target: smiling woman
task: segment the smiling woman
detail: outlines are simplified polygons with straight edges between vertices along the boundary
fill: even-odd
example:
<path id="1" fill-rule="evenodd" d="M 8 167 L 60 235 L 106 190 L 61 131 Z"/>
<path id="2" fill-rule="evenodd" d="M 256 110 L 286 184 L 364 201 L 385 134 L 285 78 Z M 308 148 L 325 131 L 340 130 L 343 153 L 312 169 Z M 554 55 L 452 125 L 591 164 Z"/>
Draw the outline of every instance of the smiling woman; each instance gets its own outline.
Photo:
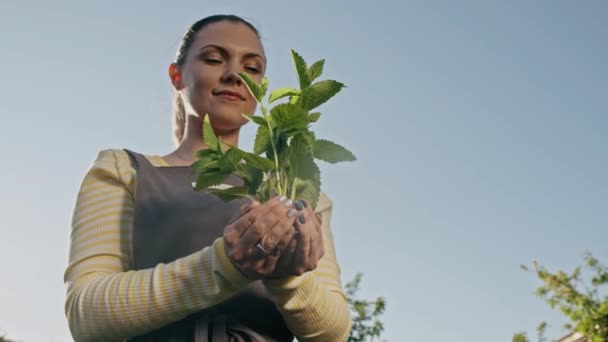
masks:
<path id="1" fill-rule="evenodd" d="M 210 119 L 214 133 L 228 144 L 237 146 L 241 127 L 249 121 L 241 113 L 253 114 L 257 102 L 247 90 L 238 73 L 245 72 L 259 82 L 265 73 L 266 59 L 258 32 L 251 24 L 236 16 L 217 15 L 205 18 L 192 25 L 183 37 L 176 59 L 169 67 L 169 77 L 175 90 L 174 131 L 177 148 L 166 156 L 144 155 L 128 150 L 103 150 L 81 183 L 72 221 L 69 265 L 64 273 L 67 290 L 65 308 L 71 331 L 76 341 L 111 340 L 166 341 L 291 341 L 295 336 L 301 341 L 344 341 L 350 330 L 349 308 L 343 292 L 330 225 L 332 202 L 322 193 L 314 211 L 306 202 L 278 197 L 262 204 L 244 199 L 225 203 L 211 194 L 192 191 L 193 174 L 190 166 L 199 150 L 206 149 L 202 135 L 202 124 L 206 115 Z M 230 187 L 239 184 L 242 180 L 235 177 L 225 181 Z"/>

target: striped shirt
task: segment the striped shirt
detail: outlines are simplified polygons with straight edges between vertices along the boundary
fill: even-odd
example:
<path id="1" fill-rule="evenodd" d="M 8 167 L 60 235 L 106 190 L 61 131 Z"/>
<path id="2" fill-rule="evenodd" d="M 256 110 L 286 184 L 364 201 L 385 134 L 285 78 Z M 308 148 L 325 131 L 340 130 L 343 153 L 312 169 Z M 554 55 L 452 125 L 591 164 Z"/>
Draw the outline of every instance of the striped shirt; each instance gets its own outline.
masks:
<path id="1" fill-rule="evenodd" d="M 69 261 L 64 277 L 67 289 L 65 310 L 72 335 L 76 341 L 119 341 L 148 332 L 214 305 L 237 293 L 251 282 L 234 267 L 225 252 L 223 239 L 219 238 L 210 246 L 173 262 L 142 270 L 131 270 L 132 250 L 131 239 L 137 174 L 127 153 L 121 149 L 102 150 L 82 181 L 74 209 L 71 227 Z M 291 331 L 301 341 L 344 341 L 348 336 L 351 324 L 349 308 L 343 290 L 330 226 L 332 202 L 322 193 L 316 210 L 323 216 L 323 233 L 325 252 L 316 269 L 303 275 L 263 281 L 268 291 Z M 145 156 L 156 167 L 170 166 L 159 156 Z"/>

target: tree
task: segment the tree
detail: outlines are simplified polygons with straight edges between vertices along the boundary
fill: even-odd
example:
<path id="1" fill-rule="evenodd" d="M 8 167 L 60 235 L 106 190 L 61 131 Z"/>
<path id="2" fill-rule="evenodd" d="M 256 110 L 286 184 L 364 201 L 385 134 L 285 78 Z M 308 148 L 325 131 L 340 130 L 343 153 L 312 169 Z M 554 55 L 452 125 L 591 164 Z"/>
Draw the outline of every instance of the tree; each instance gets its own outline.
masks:
<path id="1" fill-rule="evenodd" d="M 362 300 L 355 297 L 359 289 L 362 277 L 362 273 L 357 273 L 352 281 L 346 284 L 346 293 L 352 316 L 352 328 L 349 336 L 347 342 L 360 342 L 373 341 L 375 337 L 379 337 L 384 329 L 383 323 L 379 320 L 379 316 L 385 311 L 386 303 L 384 297 L 379 297 L 374 301 Z"/>
<path id="2" fill-rule="evenodd" d="M 585 272 L 580 265 L 571 273 L 559 270 L 553 273 L 534 261 L 532 271 L 525 266 L 521 266 L 524 270 L 534 272 L 543 283 L 536 291 L 536 294 L 547 302 L 551 308 L 558 308 L 567 319 L 571 322 L 564 325 L 564 329 L 581 333 L 591 342 L 608 342 L 608 296 L 605 292 L 605 287 L 608 283 L 608 265 L 601 264 L 590 252 L 586 252 L 584 258 Z M 520 333 L 513 336 L 513 341 L 528 341 L 525 334 Z M 546 326 L 543 322 L 543 333 Z M 544 338 L 541 333 L 540 338 Z"/>
<path id="3" fill-rule="evenodd" d="M 11 340 L 10 340 L 5 337 L 5 335 L 1 336 L 0 337 L 0 342 L 15 342 Z"/>

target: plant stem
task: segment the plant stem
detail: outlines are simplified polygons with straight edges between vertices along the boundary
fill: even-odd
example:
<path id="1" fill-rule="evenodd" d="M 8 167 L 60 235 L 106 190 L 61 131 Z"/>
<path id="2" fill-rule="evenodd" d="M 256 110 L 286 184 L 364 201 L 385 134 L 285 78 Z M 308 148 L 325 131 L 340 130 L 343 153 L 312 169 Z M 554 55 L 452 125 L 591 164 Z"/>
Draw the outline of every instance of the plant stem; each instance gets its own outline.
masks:
<path id="1" fill-rule="evenodd" d="M 266 120 L 269 131 L 270 139 L 273 151 L 274 158 L 275 164 L 275 168 L 277 177 L 278 189 L 279 195 L 286 195 L 286 188 L 284 193 L 281 186 L 281 174 L 279 166 L 278 155 L 276 145 L 274 139 L 273 132 L 272 128 L 268 119 L 268 112 L 266 108 L 262 103 L 258 102 L 260 104 L 261 110 L 263 115 Z"/>
<path id="2" fill-rule="evenodd" d="M 291 194 L 291 199 L 294 200 L 295 200 L 296 190 L 295 178 L 292 185 Z"/>

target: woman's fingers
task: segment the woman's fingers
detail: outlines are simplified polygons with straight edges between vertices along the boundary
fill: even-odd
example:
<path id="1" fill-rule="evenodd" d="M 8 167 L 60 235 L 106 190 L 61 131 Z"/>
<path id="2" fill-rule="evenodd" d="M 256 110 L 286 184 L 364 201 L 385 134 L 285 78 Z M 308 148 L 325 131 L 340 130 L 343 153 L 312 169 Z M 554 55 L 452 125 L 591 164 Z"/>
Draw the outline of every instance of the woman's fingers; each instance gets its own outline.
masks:
<path id="1" fill-rule="evenodd" d="M 283 215 L 274 225 L 271 230 L 267 232 L 264 236 L 260 238 L 258 242 L 263 249 L 273 254 L 280 253 L 282 249 L 286 248 L 288 241 L 286 241 L 286 234 L 290 231 L 295 231 L 293 227 L 294 221 L 296 218 L 297 211 L 292 208 L 286 208 L 286 211 L 282 211 Z M 285 205 L 292 205 L 288 201 Z"/>
<path id="2" fill-rule="evenodd" d="M 318 262 L 324 253 L 323 237 L 320 223 L 316 215 L 310 207 L 304 207 L 295 223 L 296 230 L 300 235 L 300 240 L 298 244 L 292 264 L 290 267 L 292 274 L 299 275 L 309 271 L 314 270 L 317 266 Z"/>
<path id="3" fill-rule="evenodd" d="M 231 259 L 243 273 L 254 279 L 292 275 L 301 275 L 316 268 L 319 260 L 324 254 L 323 238 L 320 219 L 306 203 L 302 201 L 293 202 L 284 197 L 277 197 L 263 204 L 255 202 L 250 206 L 241 208 L 239 217 L 232 220 L 226 229 L 224 236 L 226 241 L 227 251 Z"/>
<path id="4" fill-rule="evenodd" d="M 291 268 L 294 263 L 295 256 L 295 252 L 297 248 L 299 237 L 300 235 L 294 234 L 288 245 L 285 250 L 281 253 L 280 257 L 276 264 L 275 269 L 276 276 L 284 276 L 291 275 Z"/>
<path id="5" fill-rule="evenodd" d="M 306 222 L 306 214 L 304 210 L 299 216 L 295 223 L 295 228 L 298 233 L 298 241 L 297 248 L 294 253 L 294 256 L 291 267 L 292 274 L 301 275 L 309 270 L 308 268 L 311 245 L 311 237 L 313 232 L 311 231 L 310 222 Z M 301 223 L 303 220 L 305 223 Z"/>
<path id="6" fill-rule="evenodd" d="M 268 232 L 287 210 L 281 201 L 281 198 L 276 197 L 257 208 L 247 213 L 239 223 L 237 230 L 243 233 L 240 235 L 241 239 L 241 245 L 245 247 L 255 246 L 262 236 Z"/>

